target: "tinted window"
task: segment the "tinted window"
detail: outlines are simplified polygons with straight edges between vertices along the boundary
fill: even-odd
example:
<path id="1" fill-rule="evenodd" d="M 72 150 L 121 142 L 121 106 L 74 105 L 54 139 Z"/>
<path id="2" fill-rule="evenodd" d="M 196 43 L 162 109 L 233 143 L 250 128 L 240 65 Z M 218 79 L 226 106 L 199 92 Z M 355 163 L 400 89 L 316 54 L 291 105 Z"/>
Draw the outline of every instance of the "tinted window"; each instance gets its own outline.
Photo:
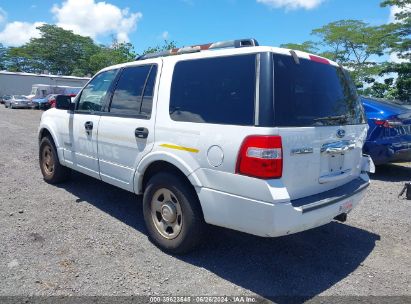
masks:
<path id="1" fill-rule="evenodd" d="M 300 64 L 296 64 L 291 56 L 279 55 L 274 55 L 274 74 L 275 79 L 274 83 L 275 124 L 278 126 L 316 126 L 350 124 L 364 123 L 364 116 L 362 107 L 353 84 L 347 73 L 340 68 L 332 65 L 320 63 L 304 59 L 300 59 Z"/>
<path id="2" fill-rule="evenodd" d="M 154 84 L 150 84 L 151 89 L 145 85 L 150 81 L 155 81 L 155 72 L 156 68 L 152 68 L 150 64 L 145 66 L 128 67 L 123 70 L 120 76 L 113 95 L 110 110 L 111 113 L 128 115 L 138 115 L 142 112 L 140 110 L 142 106 L 143 94 L 147 97 L 147 93 L 151 95 L 145 99 L 144 105 L 148 104 L 150 105 L 145 107 L 145 115 L 149 116 L 151 114 L 152 98 L 152 92 Z M 154 77 L 150 76 L 154 74 Z"/>
<path id="3" fill-rule="evenodd" d="M 109 89 L 112 82 L 116 76 L 118 70 L 110 70 L 101 73 L 95 76 L 88 84 L 83 90 L 79 99 L 77 109 L 84 111 L 100 111 L 107 95 Z"/>
<path id="4" fill-rule="evenodd" d="M 142 115 L 148 116 L 148 118 L 151 114 L 153 101 L 153 98 L 155 83 L 157 72 L 157 66 L 152 66 L 152 67 L 148 78 L 146 84 L 144 91 L 144 94 L 140 111 Z"/>
<path id="5" fill-rule="evenodd" d="M 236 56 L 206 59 L 183 61 L 176 64 L 173 77 L 172 84 L 170 102 L 170 115 L 173 120 L 206 123 L 215 123 L 241 125 L 254 125 L 255 81 L 255 55 L 246 55 L 244 56 Z"/>

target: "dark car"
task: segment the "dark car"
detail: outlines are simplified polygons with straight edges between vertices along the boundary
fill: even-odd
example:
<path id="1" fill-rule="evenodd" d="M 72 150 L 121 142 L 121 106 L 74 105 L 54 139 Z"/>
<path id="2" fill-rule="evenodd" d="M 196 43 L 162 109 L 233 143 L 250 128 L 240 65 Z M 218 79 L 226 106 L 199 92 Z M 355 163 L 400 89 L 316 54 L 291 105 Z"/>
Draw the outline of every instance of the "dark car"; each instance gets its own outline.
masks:
<path id="1" fill-rule="evenodd" d="M 39 109 L 46 110 L 54 106 L 55 105 L 55 101 L 57 94 L 50 94 L 43 98 L 32 99 L 36 109 Z"/>
<path id="2" fill-rule="evenodd" d="M 10 99 L 12 96 L 10 95 L 2 95 L 4 96 L 0 96 L 0 104 L 5 104 L 6 100 Z"/>
<path id="3" fill-rule="evenodd" d="M 366 141 L 363 149 L 364 153 L 370 155 L 376 165 L 394 162 L 406 162 L 411 161 L 411 109 L 407 107 L 384 100 L 374 99 L 366 97 L 362 97 L 362 101 L 366 114 L 368 120 L 369 128 Z"/>

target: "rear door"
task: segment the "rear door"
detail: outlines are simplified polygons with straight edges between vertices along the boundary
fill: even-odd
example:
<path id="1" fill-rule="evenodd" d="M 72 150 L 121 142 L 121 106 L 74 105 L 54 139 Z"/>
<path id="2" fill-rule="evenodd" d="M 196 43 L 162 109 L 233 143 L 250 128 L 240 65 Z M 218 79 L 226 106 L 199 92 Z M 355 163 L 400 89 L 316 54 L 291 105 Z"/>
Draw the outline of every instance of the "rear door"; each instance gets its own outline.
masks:
<path id="1" fill-rule="evenodd" d="M 363 110 L 349 76 L 339 67 L 332 64 L 327 60 L 313 56 L 307 56 L 296 62 L 291 56 L 276 54 L 272 56 L 274 61 L 274 122 L 278 129 L 283 141 L 283 179 L 292 200 L 332 189 L 348 182 L 359 176 L 362 153 L 362 148 L 368 128 L 365 122 Z"/>
<path id="2" fill-rule="evenodd" d="M 102 117 L 99 124 L 98 145 L 98 154 L 101 179 L 109 183 L 130 191 L 134 191 L 134 174 L 138 163 L 144 155 L 152 149 L 154 140 L 154 124 L 155 120 L 153 106 L 156 94 L 155 90 L 158 73 L 161 67 L 161 61 L 157 59 L 156 63 L 147 63 L 143 65 L 126 67 L 121 71 L 107 111 Z"/>

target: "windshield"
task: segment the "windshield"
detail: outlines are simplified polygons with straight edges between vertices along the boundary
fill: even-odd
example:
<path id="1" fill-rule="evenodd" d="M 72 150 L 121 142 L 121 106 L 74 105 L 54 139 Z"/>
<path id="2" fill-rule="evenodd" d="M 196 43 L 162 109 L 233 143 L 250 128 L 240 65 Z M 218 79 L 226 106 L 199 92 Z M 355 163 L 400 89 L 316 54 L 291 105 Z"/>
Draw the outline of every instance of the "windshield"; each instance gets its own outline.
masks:
<path id="1" fill-rule="evenodd" d="M 274 74 L 275 80 L 274 87 L 275 121 L 276 126 L 326 126 L 335 125 L 358 124 L 365 122 L 363 109 L 355 88 L 348 74 L 342 68 L 331 65 L 300 58 L 299 63 L 295 62 L 292 56 L 274 54 Z"/>

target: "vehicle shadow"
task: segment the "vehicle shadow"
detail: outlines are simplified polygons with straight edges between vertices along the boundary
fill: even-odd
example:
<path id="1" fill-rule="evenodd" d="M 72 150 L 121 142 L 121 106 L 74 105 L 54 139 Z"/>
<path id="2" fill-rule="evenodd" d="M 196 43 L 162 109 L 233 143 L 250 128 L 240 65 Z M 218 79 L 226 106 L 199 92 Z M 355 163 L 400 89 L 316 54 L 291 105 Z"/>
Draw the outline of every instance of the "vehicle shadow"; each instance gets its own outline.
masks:
<path id="1" fill-rule="evenodd" d="M 290 236 L 270 239 L 262 238 L 217 227 L 211 227 L 206 242 L 196 251 L 184 256 L 175 256 L 175 258 L 212 272 L 221 278 L 270 300 L 281 303 L 288 303 L 301 302 L 314 297 L 340 281 L 357 269 L 372 251 L 375 246 L 375 242 L 380 239 L 379 235 L 346 224 L 332 223 L 322 227 Z M 115 187 L 78 173 L 73 173 L 73 180 L 60 186 L 78 197 L 77 203 L 85 202 L 91 204 L 137 230 L 146 234 L 143 219 L 141 204 L 141 198 Z"/>
<path id="2" fill-rule="evenodd" d="M 371 179 L 378 180 L 382 181 L 397 182 L 411 181 L 411 167 L 407 167 L 399 164 L 388 164 L 384 165 L 381 165 L 376 167 L 376 173 L 372 174 L 370 174 Z"/>

